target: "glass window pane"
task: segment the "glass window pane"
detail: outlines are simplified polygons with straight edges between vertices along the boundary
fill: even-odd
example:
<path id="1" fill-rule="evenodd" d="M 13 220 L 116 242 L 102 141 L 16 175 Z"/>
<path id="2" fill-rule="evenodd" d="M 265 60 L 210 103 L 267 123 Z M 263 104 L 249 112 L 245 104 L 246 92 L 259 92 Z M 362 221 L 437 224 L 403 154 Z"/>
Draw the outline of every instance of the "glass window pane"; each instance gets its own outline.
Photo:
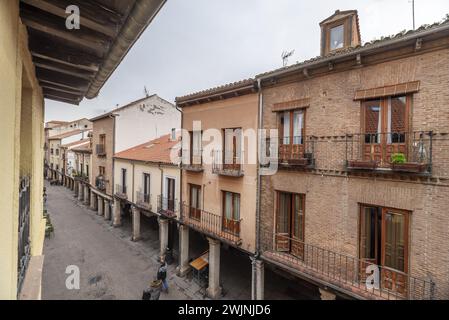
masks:
<path id="1" fill-rule="evenodd" d="M 228 192 L 226 192 L 225 195 L 225 215 L 226 219 L 231 220 L 232 218 L 232 194 Z"/>
<path id="2" fill-rule="evenodd" d="M 362 208 L 360 225 L 360 234 L 361 240 L 360 238 L 361 248 L 360 257 L 363 259 L 376 259 L 375 246 L 376 236 L 375 238 L 376 218 L 377 212 L 376 208 L 367 207 Z"/>
<path id="3" fill-rule="evenodd" d="M 368 101 L 364 103 L 365 109 L 365 143 L 380 143 L 380 134 L 382 129 L 381 126 L 381 105 L 380 100 L 376 100 L 372 101 Z"/>
<path id="4" fill-rule="evenodd" d="M 290 113 L 289 111 L 285 111 L 283 115 L 283 144 L 290 144 Z"/>
<path id="5" fill-rule="evenodd" d="M 301 111 L 295 111 L 293 114 L 293 144 L 302 144 L 303 142 L 302 132 L 303 128 L 303 112 Z"/>
<path id="6" fill-rule="evenodd" d="M 344 25 L 340 25 L 331 29 L 330 34 L 330 49 L 333 50 L 341 48 L 343 48 L 344 44 Z"/>
<path id="7" fill-rule="evenodd" d="M 277 232 L 280 233 L 289 233 L 289 210 L 291 198 L 291 195 L 283 193 L 278 193 L 279 199 L 279 206 L 277 216 Z"/>
<path id="8" fill-rule="evenodd" d="M 234 194 L 234 210 L 233 214 L 234 216 L 234 220 L 238 220 L 240 219 L 240 215 L 239 210 L 240 212 L 240 196 L 238 194 Z"/>
<path id="9" fill-rule="evenodd" d="M 387 212 L 385 216 L 385 246 L 384 250 L 385 258 L 385 266 L 401 271 L 405 272 L 405 228 L 405 215 L 401 214 L 397 214 L 392 212 Z"/>

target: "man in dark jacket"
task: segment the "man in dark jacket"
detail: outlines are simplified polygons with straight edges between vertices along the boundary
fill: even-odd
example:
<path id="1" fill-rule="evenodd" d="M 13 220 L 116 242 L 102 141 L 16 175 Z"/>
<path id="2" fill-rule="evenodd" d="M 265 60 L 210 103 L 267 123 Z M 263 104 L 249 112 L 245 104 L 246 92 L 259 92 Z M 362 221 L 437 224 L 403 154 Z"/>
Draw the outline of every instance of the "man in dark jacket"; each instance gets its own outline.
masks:
<path id="1" fill-rule="evenodd" d="M 158 270 L 157 275 L 157 279 L 161 281 L 162 283 L 162 289 L 166 291 L 168 293 L 167 273 L 167 265 L 165 261 L 166 260 L 163 260 Z"/>
<path id="2" fill-rule="evenodd" d="M 149 287 L 143 291 L 142 300 L 159 300 L 162 285 L 162 281 L 160 280 L 155 280 L 153 281 L 152 281 Z"/>

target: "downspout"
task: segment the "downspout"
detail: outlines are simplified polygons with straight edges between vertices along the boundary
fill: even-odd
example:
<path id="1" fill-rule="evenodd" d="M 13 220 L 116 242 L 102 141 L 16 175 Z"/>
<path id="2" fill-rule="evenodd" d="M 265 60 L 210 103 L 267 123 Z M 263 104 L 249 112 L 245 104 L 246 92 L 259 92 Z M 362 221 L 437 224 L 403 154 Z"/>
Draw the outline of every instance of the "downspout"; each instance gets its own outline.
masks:
<path id="1" fill-rule="evenodd" d="M 114 157 L 115 153 L 115 144 L 116 126 L 116 119 L 115 115 L 111 114 L 109 116 L 113 121 L 113 129 L 112 155 L 112 172 L 111 179 L 112 183 L 111 188 L 112 192 L 111 197 L 113 197 L 114 193 L 115 183 L 114 185 L 115 171 L 115 161 Z"/>
<path id="2" fill-rule="evenodd" d="M 132 198 L 132 203 L 136 203 L 134 197 L 135 193 L 134 191 L 135 175 L 135 164 L 136 163 L 132 162 L 132 195 L 131 200 Z"/>
<path id="3" fill-rule="evenodd" d="M 179 209 L 181 210 L 182 199 L 183 191 L 183 187 L 182 180 L 183 182 L 182 165 L 182 158 L 183 160 L 182 151 L 182 138 L 183 120 L 183 112 L 176 103 L 175 105 L 175 109 L 181 114 L 181 141 L 180 156 L 180 160 L 179 164 L 180 168 L 180 184 L 179 188 L 180 192 L 179 197 Z"/>
<path id="4" fill-rule="evenodd" d="M 262 119 L 263 115 L 262 109 L 263 105 L 263 100 L 261 84 L 261 80 L 257 78 L 257 86 L 259 99 L 258 100 L 259 103 L 258 108 L 258 124 L 257 139 L 258 143 L 257 148 L 257 178 L 256 201 L 256 248 L 254 256 L 250 258 L 252 265 L 252 282 L 251 299 L 256 301 L 257 297 L 257 293 L 256 266 L 256 262 L 260 255 L 260 198 L 261 180 L 259 160 L 260 144 L 261 144 L 259 132 L 262 128 L 263 123 Z"/>

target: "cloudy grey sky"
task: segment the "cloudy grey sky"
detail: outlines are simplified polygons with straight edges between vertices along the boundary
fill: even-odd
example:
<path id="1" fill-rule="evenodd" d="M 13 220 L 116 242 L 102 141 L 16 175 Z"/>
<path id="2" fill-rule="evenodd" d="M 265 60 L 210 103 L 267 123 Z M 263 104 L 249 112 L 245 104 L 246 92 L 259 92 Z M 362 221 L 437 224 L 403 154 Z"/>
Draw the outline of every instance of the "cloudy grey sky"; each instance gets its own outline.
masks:
<path id="1" fill-rule="evenodd" d="M 178 96 L 251 77 L 263 72 L 282 66 L 281 53 L 285 50 L 295 50 L 294 54 L 289 60 L 289 64 L 319 55 L 320 33 L 319 22 L 334 13 L 336 9 L 344 10 L 355 9 L 359 11 L 362 40 L 364 42 L 412 28 L 411 0 L 210 0 L 169 0 L 117 69 L 100 92 L 99 96 L 92 100 L 83 99 L 79 107 L 48 100 L 46 102 L 46 120 L 70 120 L 97 115 L 143 96 L 143 89 L 145 85 L 150 93 L 154 93 L 171 102 Z M 416 25 L 429 24 L 441 20 L 449 11 L 449 0 L 416 0 Z"/>

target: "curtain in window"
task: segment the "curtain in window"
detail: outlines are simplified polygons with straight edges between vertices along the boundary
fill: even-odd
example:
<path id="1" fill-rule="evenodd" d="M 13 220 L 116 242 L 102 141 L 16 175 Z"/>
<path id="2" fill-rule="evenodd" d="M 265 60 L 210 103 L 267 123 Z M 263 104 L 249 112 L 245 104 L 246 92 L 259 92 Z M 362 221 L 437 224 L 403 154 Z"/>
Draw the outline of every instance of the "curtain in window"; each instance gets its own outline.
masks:
<path id="1" fill-rule="evenodd" d="M 225 195 L 225 215 L 226 219 L 231 220 L 232 220 L 232 212 L 233 204 L 232 197 L 232 193 L 228 192 L 226 192 Z"/>
<path id="2" fill-rule="evenodd" d="M 242 162 L 242 131 L 241 129 L 237 129 L 234 131 L 235 139 L 235 150 L 236 162 L 237 164 L 241 164 Z"/>
<path id="3" fill-rule="evenodd" d="M 397 214 L 392 212 L 387 212 L 385 215 L 385 254 L 385 266 L 401 271 L 405 272 L 405 215 L 401 214 Z"/>
<path id="4" fill-rule="evenodd" d="M 300 195 L 294 195 L 294 224 L 293 237 L 300 240 L 304 240 L 303 228 L 304 224 L 304 214 L 303 201 L 303 197 Z"/>
<path id="5" fill-rule="evenodd" d="M 290 111 L 287 111 L 283 113 L 283 144 L 290 144 Z"/>
<path id="6" fill-rule="evenodd" d="M 198 208 L 198 190 L 197 188 L 192 186 L 190 190 L 191 194 L 190 206 L 193 208 Z"/>
<path id="7" fill-rule="evenodd" d="M 224 154 L 224 158 L 225 164 L 232 164 L 233 162 L 233 151 L 234 145 L 233 141 L 234 135 L 234 130 L 230 129 L 226 129 L 225 132 L 225 139 Z"/>
<path id="8" fill-rule="evenodd" d="M 193 131 L 192 138 L 192 151 L 191 149 L 192 155 L 192 163 L 195 164 L 200 164 L 201 162 L 201 132 L 199 131 Z"/>
<path id="9" fill-rule="evenodd" d="M 240 196 L 238 194 L 234 194 L 234 206 L 233 215 L 233 219 L 237 221 L 240 220 Z"/>
<path id="10" fill-rule="evenodd" d="M 293 113 L 293 144 L 302 144 L 303 139 L 302 135 L 303 125 L 303 112 L 302 110 L 298 110 Z"/>

